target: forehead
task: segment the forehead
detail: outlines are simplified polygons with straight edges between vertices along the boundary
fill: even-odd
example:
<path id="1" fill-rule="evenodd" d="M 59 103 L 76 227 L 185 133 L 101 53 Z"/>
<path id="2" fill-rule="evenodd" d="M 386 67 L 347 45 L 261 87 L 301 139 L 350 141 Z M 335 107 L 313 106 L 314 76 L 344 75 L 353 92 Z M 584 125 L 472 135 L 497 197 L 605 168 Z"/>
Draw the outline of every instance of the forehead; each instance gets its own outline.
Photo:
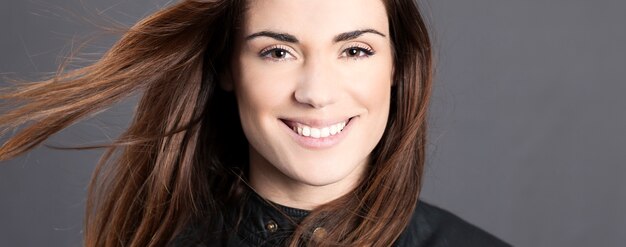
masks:
<path id="1" fill-rule="evenodd" d="M 382 0 L 250 0 L 245 14 L 243 32 L 247 34 L 264 30 L 274 30 L 290 32 L 301 38 L 322 38 L 350 30 L 372 28 L 388 34 L 388 23 L 386 11 Z"/>

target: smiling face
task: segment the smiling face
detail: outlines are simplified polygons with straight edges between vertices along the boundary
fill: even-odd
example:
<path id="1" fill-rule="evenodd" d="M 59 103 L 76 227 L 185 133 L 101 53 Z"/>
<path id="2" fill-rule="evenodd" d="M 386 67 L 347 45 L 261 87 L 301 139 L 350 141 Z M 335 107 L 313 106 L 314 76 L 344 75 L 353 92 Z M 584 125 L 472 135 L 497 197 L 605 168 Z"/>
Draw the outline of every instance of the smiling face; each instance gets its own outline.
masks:
<path id="1" fill-rule="evenodd" d="M 242 29 L 238 35 L 231 73 L 233 84 L 226 84 L 225 88 L 232 88 L 236 94 L 242 127 L 250 145 L 250 178 L 253 188 L 262 195 L 278 203 L 306 208 L 334 199 L 352 190 L 366 169 L 369 155 L 383 135 L 389 114 L 393 64 L 387 17 L 382 0 L 252 0 L 248 4 Z M 299 200 L 306 200 L 301 204 L 291 203 Z"/>

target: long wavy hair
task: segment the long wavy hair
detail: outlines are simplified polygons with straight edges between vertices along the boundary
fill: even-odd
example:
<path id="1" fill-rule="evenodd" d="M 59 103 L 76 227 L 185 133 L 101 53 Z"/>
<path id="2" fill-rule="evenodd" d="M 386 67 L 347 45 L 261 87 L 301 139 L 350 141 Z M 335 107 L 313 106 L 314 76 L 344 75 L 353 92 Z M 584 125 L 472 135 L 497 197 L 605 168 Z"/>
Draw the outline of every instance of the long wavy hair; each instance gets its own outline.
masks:
<path id="1" fill-rule="evenodd" d="M 191 222 L 198 219 L 211 220 L 220 217 L 225 207 L 239 202 L 246 187 L 248 144 L 240 125 L 234 94 L 223 91 L 219 86 L 219 80 L 230 62 L 233 51 L 233 34 L 240 25 L 246 6 L 244 0 L 185 0 L 165 8 L 145 18 L 129 29 L 116 44 L 92 65 L 72 70 L 63 69 L 53 78 L 2 89 L 0 101 L 6 110 L 0 117 L 0 133 L 25 126 L 0 146 L 0 160 L 7 160 L 31 150 L 55 133 L 78 121 L 101 111 L 135 93 L 142 93 L 130 127 L 110 144 L 82 148 L 107 148 L 94 172 L 89 188 L 83 241 L 86 246 L 163 246 L 170 242 Z M 298 227 L 290 239 L 290 247 L 311 244 L 318 246 L 390 246 L 406 227 L 418 199 L 425 159 L 426 118 L 433 71 L 430 38 L 425 24 L 415 0 L 383 0 L 387 11 L 394 57 L 394 70 L 390 114 L 384 135 L 370 156 L 370 166 L 366 175 L 353 192 L 313 210 Z M 321 225 L 325 227 L 327 234 L 322 240 L 311 236 L 312 229 Z"/>

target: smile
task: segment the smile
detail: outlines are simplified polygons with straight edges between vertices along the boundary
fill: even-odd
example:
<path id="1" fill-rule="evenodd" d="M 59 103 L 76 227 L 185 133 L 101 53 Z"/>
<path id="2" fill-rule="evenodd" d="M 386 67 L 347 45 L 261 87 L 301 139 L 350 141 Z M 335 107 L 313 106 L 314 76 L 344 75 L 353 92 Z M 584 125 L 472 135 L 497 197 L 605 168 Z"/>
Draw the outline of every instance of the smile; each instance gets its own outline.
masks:
<path id="1" fill-rule="evenodd" d="M 348 121 L 348 120 L 342 122 L 325 127 L 319 128 L 315 128 L 304 124 L 298 123 L 292 127 L 292 130 L 302 136 L 316 138 L 322 138 L 335 135 L 341 132 L 344 128 Z"/>
<path id="2" fill-rule="evenodd" d="M 280 119 L 291 134 L 296 141 L 305 147 L 310 148 L 319 148 L 332 146 L 340 141 L 354 118 L 352 117 L 339 122 L 335 121 L 309 121 L 301 120 L 303 121 Z"/>

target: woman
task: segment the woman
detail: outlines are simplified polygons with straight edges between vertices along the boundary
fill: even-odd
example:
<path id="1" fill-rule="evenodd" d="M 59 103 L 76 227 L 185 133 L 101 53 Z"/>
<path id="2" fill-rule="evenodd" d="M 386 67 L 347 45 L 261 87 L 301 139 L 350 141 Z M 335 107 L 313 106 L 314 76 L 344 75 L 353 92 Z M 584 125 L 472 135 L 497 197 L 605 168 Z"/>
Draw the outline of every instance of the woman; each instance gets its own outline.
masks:
<path id="1" fill-rule="evenodd" d="M 320 1 L 288 0 L 210 1 L 182 1 L 158 12 L 135 25 L 100 61 L 88 67 L 62 73 L 50 80 L 25 85 L 1 96 L 14 104 L 13 109 L 1 116 L 0 123 L 5 129 L 29 122 L 33 123 L 10 139 L 0 148 L 0 159 L 7 159 L 28 151 L 55 132 L 136 92 L 143 93 L 132 124 L 108 150 L 95 171 L 90 188 L 86 215 L 85 246 L 298 246 L 302 245 L 321 246 L 498 246 L 504 243 L 443 210 L 418 201 L 424 163 L 425 119 L 432 78 L 431 50 L 427 31 L 416 4 L 409 0 L 364 0 Z"/>

